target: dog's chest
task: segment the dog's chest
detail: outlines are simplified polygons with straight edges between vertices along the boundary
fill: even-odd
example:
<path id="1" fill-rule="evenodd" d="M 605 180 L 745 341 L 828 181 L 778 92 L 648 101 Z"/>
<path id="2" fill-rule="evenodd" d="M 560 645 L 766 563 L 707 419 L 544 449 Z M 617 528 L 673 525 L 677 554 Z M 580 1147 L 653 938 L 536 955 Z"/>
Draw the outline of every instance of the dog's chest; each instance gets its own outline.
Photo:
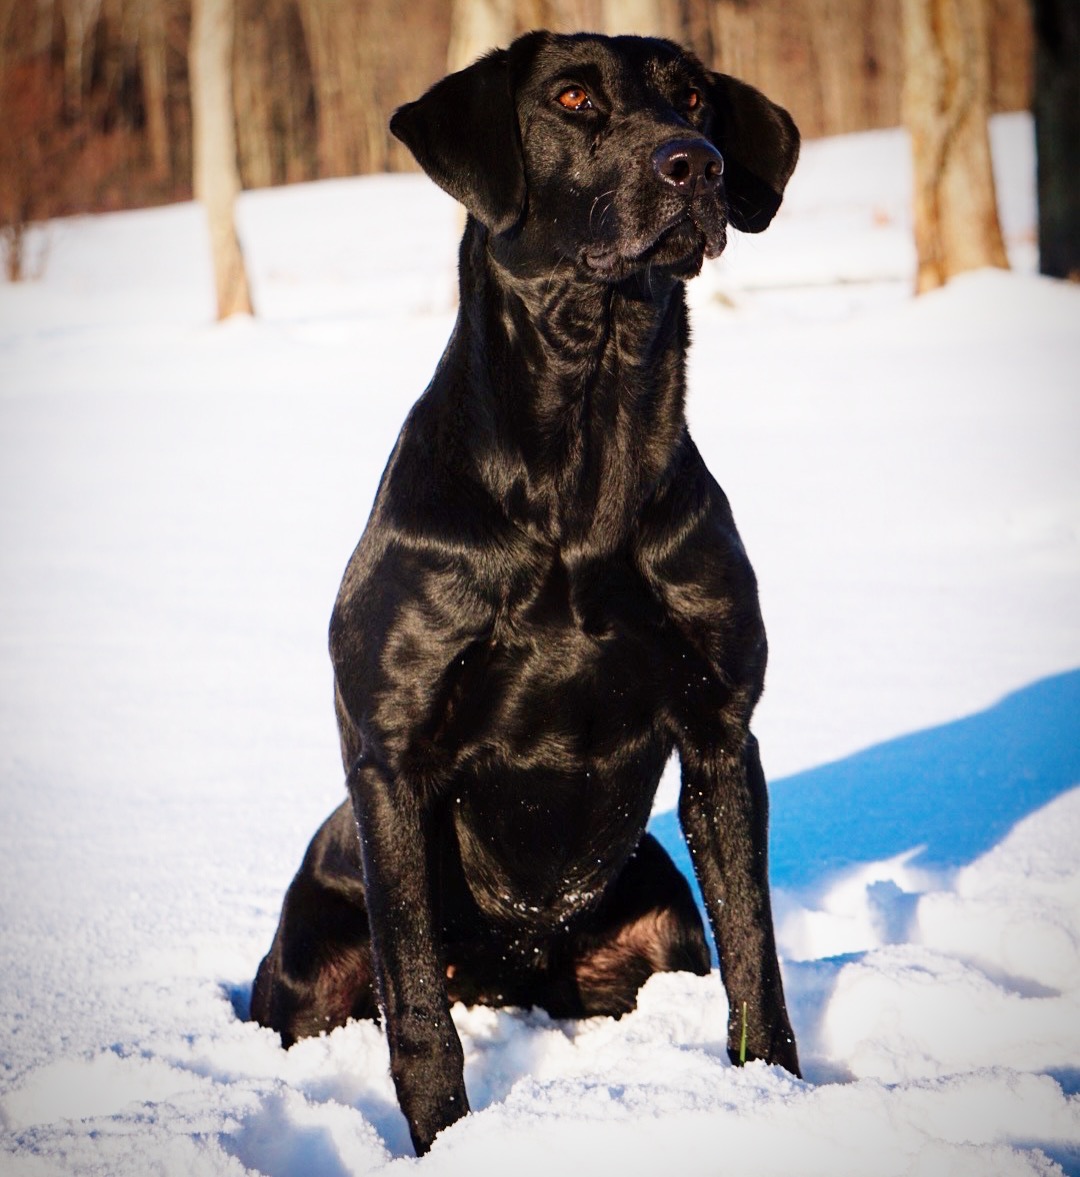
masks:
<path id="1" fill-rule="evenodd" d="M 450 802 L 465 872 L 480 907 L 493 917 L 546 925 L 563 921 L 596 900 L 641 836 L 672 743 L 662 710 L 676 640 L 644 586 L 625 566 L 596 567 L 577 577 L 555 560 L 532 594 L 512 609 L 505 625 L 484 650 L 463 705 L 471 717 Z"/>
<path id="2" fill-rule="evenodd" d="M 489 737 L 501 744 L 515 764 L 542 764 L 553 770 L 583 771 L 623 757 L 627 750 L 655 730 L 658 701 L 664 697 L 669 667 L 679 640 L 662 609 L 628 561 L 609 558 L 584 564 L 570 571 L 557 554 L 552 557 L 528 594 L 511 603 L 491 642 L 482 702 Z"/>
<path id="3" fill-rule="evenodd" d="M 450 801 L 460 861 L 469 890 L 483 914 L 498 921 L 550 930 L 569 921 L 574 915 L 595 905 L 637 844 L 647 823 L 657 782 L 669 752 L 662 740 L 654 738 L 637 741 L 633 755 L 616 764 L 610 758 L 595 764 L 567 756 L 564 765 L 517 766 L 516 772 L 487 765 L 461 777 Z"/>

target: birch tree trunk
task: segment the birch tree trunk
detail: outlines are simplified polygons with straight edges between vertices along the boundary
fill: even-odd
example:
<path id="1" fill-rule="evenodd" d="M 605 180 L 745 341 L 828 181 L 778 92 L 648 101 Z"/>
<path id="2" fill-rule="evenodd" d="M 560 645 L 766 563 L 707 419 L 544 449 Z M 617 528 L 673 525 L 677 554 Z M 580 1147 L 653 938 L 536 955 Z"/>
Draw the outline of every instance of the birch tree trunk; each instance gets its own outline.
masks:
<path id="1" fill-rule="evenodd" d="M 989 49 L 989 0 L 901 0 L 904 78 L 902 100 L 903 118 L 912 140 L 915 195 L 914 207 L 915 239 L 918 258 L 916 289 L 918 294 L 938 287 L 958 273 L 987 266 L 1009 268 L 999 224 L 989 145 L 988 122 L 990 107 Z"/>
<path id="2" fill-rule="evenodd" d="M 193 0 L 189 62 L 192 100 L 193 176 L 195 198 L 206 207 L 209 221 L 219 320 L 237 313 L 252 313 L 248 282 L 234 219 L 235 200 L 240 188 L 231 77 L 234 30 L 234 0 Z"/>

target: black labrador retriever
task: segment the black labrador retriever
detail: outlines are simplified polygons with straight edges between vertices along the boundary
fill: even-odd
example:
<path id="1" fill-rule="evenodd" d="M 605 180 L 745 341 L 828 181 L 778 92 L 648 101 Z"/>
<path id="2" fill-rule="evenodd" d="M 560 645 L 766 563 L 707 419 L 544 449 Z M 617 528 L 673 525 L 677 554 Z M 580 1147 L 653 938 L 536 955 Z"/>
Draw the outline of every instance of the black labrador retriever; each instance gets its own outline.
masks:
<path id="1" fill-rule="evenodd" d="M 732 1060 L 763 1059 L 800 1073 L 777 962 L 767 879 L 767 791 L 749 721 L 763 684 L 767 650 L 754 577 L 725 499 L 689 437 L 683 410 L 688 323 L 682 284 L 724 248 L 728 226 L 755 233 L 769 225 L 797 159 L 800 137 L 789 115 L 746 84 L 713 72 L 667 40 L 531 33 L 444 80 L 396 113 L 390 125 L 430 177 L 469 210 L 460 256 L 460 313 L 432 383 L 410 413 L 383 476 L 367 527 L 345 572 L 329 630 L 348 800 L 319 829 L 286 896 L 277 934 L 253 985 L 252 1016 L 289 1043 L 357 1018 L 383 1018 L 397 1093 L 418 1154 L 467 1110 L 462 1047 L 450 1016 L 451 1002 L 541 1007 L 557 1017 L 624 1014 L 655 970 L 709 971 L 708 943 L 687 882 L 645 828 L 658 779 L 673 749 L 682 763 L 679 814 L 714 933 L 729 1003 L 728 1044 Z"/>

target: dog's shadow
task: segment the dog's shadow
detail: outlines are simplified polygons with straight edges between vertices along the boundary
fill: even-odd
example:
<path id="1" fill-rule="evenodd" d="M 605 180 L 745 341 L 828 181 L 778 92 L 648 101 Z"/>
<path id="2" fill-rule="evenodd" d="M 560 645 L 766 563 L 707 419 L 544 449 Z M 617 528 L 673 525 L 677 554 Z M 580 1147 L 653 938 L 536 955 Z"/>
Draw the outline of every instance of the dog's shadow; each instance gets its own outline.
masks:
<path id="1" fill-rule="evenodd" d="M 237 1020 L 241 1022 L 246 1022 L 250 1020 L 251 1003 L 253 980 L 244 982 L 224 982 L 221 986 L 221 992 L 229 1003 Z"/>
<path id="2" fill-rule="evenodd" d="M 921 846 L 914 864 L 934 869 L 958 867 L 971 862 L 1000 842 L 1016 823 L 1080 782 L 1080 669 L 1039 680 L 975 715 L 879 744 L 847 758 L 773 782 L 770 787 L 770 875 L 773 886 L 799 892 L 857 865 L 886 860 Z M 658 815 L 649 826 L 688 877 L 693 873 L 675 812 Z"/>

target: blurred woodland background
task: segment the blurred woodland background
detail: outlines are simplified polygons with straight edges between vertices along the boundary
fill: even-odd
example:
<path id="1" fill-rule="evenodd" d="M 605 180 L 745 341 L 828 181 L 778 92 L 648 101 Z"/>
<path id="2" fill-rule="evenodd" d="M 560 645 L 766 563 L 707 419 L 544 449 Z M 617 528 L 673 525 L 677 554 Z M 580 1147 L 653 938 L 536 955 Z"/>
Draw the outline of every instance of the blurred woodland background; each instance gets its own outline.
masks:
<path id="1" fill-rule="evenodd" d="M 658 30 L 692 47 L 708 65 L 748 80 L 791 111 L 806 138 L 900 124 L 901 83 L 900 0 L 670 0 L 666 3 L 602 0 L 519 0 L 497 3 L 468 0 L 414 0 L 401 7 L 378 0 L 235 0 L 233 83 L 239 169 L 244 188 L 412 167 L 410 157 L 386 130 L 390 113 L 450 70 L 528 28 L 611 31 Z M 0 171 L 35 171 L 34 219 L 69 213 L 127 208 L 191 198 L 193 162 L 189 54 L 192 0 L 0 0 Z M 1032 95 L 1032 29 L 1026 0 L 991 0 L 991 100 L 994 111 L 1029 109 Z"/>
<path id="2" fill-rule="evenodd" d="M 253 187 L 413 167 L 412 160 L 386 130 L 390 113 L 445 73 L 529 28 L 661 33 L 692 47 L 706 64 L 749 81 L 792 112 L 805 138 L 900 125 L 905 81 L 904 11 L 925 8 L 928 29 L 940 25 L 940 0 L 414 0 L 400 7 L 372 0 L 0 0 L 0 228 L 61 215 L 128 208 L 187 199 L 198 191 L 193 83 L 199 74 L 193 32 L 203 10 L 214 6 L 232 41 L 218 39 L 231 64 L 232 124 L 239 187 Z M 982 30 L 977 56 L 986 112 L 1032 109 L 1036 86 L 1035 51 L 1040 9 L 1076 13 L 1072 0 L 1008 0 L 951 0 L 953 9 L 969 8 Z"/>

